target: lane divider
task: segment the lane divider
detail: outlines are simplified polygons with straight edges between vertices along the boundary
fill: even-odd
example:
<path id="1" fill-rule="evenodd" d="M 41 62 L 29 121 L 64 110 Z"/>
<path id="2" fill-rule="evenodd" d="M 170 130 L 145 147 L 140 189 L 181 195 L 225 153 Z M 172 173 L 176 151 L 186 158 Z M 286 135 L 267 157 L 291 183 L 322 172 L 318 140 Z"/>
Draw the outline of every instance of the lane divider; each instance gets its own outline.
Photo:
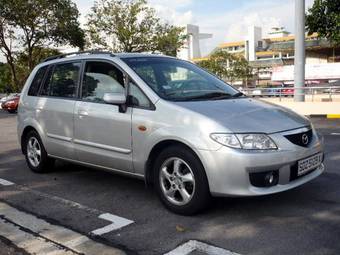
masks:
<path id="1" fill-rule="evenodd" d="M 95 230 L 90 232 L 90 234 L 97 235 L 102 235 L 110 232 L 116 230 L 120 229 L 124 227 L 133 223 L 134 223 L 134 221 L 123 218 L 109 213 L 104 213 L 99 216 L 100 219 L 103 219 L 112 222 L 111 224 L 101 228 Z"/>
<path id="2" fill-rule="evenodd" d="M 214 246 L 198 241 L 194 240 L 191 240 L 179 246 L 173 250 L 163 255 L 188 255 L 194 252 L 197 252 L 201 254 L 214 255 L 241 255 L 218 247 Z"/>

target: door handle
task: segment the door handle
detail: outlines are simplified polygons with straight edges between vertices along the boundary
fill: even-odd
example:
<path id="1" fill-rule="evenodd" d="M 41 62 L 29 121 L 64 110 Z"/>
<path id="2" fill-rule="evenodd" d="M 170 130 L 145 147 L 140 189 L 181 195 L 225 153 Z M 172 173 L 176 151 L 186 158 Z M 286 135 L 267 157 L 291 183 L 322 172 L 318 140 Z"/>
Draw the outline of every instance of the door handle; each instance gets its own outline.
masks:
<path id="1" fill-rule="evenodd" d="M 39 105 L 38 107 L 37 105 L 36 112 L 38 112 L 38 113 L 42 111 L 43 107 L 44 106 Z"/>
<path id="2" fill-rule="evenodd" d="M 84 116 L 88 116 L 88 112 L 84 110 L 80 110 L 79 109 L 78 114 L 80 117 Z"/>

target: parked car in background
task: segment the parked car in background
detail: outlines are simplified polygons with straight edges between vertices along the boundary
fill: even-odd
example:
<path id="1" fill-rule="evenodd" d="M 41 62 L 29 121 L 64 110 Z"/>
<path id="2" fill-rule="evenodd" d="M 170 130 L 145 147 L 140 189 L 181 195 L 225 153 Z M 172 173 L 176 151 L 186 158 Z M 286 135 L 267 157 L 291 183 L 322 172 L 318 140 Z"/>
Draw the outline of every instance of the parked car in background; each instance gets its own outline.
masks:
<path id="1" fill-rule="evenodd" d="M 11 97 L 1 104 L 1 108 L 4 110 L 6 110 L 10 113 L 14 113 L 17 112 L 19 102 L 20 98 L 20 95 L 16 95 L 12 97 Z"/>
<path id="2" fill-rule="evenodd" d="M 0 103 L 0 108 L 2 108 L 2 103 L 3 103 L 15 97 L 21 95 L 18 93 L 13 93 L 6 95 L 2 97 L 1 96 Z"/>
<path id="3" fill-rule="evenodd" d="M 248 97 L 228 84 L 197 66 L 189 62 L 170 57 L 146 54 L 85 52 L 49 58 L 33 70 L 23 89 L 18 110 L 18 138 L 28 166 L 34 172 L 42 173 L 51 170 L 56 158 L 88 166 L 99 168 L 140 178 L 153 185 L 160 199 L 167 208 L 177 213 L 188 215 L 196 213 L 208 205 L 211 196 L 260 196 L 285 191 L 301 185 L 317 177 L 324 171 L 323 158 L 323 139 L 313 127 L 309 119 L 285 108 Z"/>
<path id="4" fill-rule="evenodd" d="M 262 90 L 260 89 L 254 89 L 253 91 L 252 89 L 251 95 L 254 97 L 261 97 L 262 95 Z"/>
<path id="5" fill-rule="evenodd" d="M 282 91 L 281 92 L 282 88 L 280 87 L 271 87 L 273 88 L 268 88 L 263 91 L 263 95 L 265 96 L 272 97 L 277 97 L 281 95 Z"/>
<path id="6" fill-rule="evenodd" d="M 283 96 L 290 97 L 294 96 L 294 89 L 292 85 L 285 85 L 283 89 L 282 87 L 282 94 Z"/>

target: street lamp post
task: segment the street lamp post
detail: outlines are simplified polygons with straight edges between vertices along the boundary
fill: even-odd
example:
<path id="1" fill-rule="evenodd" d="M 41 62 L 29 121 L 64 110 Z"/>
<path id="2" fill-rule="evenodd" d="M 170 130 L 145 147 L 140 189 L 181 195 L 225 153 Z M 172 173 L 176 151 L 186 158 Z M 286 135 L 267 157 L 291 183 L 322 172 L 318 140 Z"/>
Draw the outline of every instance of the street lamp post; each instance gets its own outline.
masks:
<path id="1" fill-rule="evenodd" d="M 295 41 L 294 74 L 294 101 L 301 102 L 305 101 L 305 97 L 303 89 L 305 85 L 305 0 L 295 0 Z"/>

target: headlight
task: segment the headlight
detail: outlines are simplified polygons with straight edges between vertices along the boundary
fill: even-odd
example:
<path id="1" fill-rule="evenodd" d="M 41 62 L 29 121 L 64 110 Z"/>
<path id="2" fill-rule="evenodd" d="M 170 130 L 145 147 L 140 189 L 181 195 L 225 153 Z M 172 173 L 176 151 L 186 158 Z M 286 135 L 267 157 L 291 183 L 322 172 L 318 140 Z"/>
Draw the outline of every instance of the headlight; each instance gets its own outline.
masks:
<path id="1" fill-rule="evenodd" d="M 213 139 L 213 140 L 225 146 L 250 150 L 272 150 L 277 149 L 277 147 L 273 140 L 268 136 L 264 134 L 228 134 L 218 133 L 214 133 L 209 136 Z"/>
<path id="2" fill-rule="evenodd" d="M 214 133 L 209 136 L 213 139 L 213 140 L 223 145 L 234 148 L 241 148 L 241 145 L 237 137 L 233 134 L 232 134 Z"/>

